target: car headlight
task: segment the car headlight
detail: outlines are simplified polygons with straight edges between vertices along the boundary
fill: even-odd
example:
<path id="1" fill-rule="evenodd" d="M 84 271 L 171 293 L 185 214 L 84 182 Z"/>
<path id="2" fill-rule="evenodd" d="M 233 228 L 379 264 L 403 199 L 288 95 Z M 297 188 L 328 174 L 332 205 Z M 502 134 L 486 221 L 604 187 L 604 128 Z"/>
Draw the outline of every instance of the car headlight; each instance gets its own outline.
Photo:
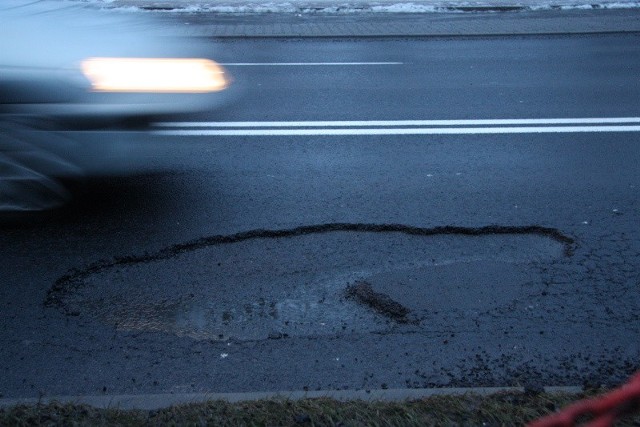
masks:
<path id="1" fill-rule="evenodd" d="M 169 93 L 204 93 L 224 90 L 229 84 L 223 68 L 213 61 L 205 59 L 136 58 L 135 58 L 89 58 L 81 62 L 82 73 L 89 79 L 93 91 L 104 92 L 146 92 Z"/>

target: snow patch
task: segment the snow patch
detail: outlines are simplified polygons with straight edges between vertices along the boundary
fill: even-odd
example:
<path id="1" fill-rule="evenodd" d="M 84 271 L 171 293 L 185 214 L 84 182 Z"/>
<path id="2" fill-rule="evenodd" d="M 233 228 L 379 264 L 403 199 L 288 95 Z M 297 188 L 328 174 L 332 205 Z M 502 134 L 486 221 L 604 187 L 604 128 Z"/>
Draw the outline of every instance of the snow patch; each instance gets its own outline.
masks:
<path id="1" fill-rule="evenodd" d="M 349 3 L 332 2 L 324 0 L 307 0 L 279 2 L 243 2 L 237 0 L 214 2 L 190 0 L 159 1 L 143 0 L 134 1 L 126 0 L 66 0 L 84 3 L 113 10 L 126 11 L 143 11 L 179 13 L 197 13 L 201 12 L 224 13 L 336 13 L 344 14 L 368 12 L 379 13 L 413 13 L 466 12 L 514 10 L 531 11 L 556 10 L 626 9 L 640 8 L 640 1 L 610 1 L 602 0 L 598 3 L 586 3 L 586 1 L 571 3 L 566 0 L 549 1 L 519 0 L 509 3 L 501 3 L 497 1 L 462 1 L 458 2 L 437 0 L 419 1 L 370 1 L 356 1 Z"/>
<path id="2" fill-rule="evenodd" d="M 432 13 L 442 11 L 442 8 L 432 5 L 409 3 L 396 3 L 398 4 L 382 5 L 374 5 L 369 9 L 373 12 L 400 13 Z"/>

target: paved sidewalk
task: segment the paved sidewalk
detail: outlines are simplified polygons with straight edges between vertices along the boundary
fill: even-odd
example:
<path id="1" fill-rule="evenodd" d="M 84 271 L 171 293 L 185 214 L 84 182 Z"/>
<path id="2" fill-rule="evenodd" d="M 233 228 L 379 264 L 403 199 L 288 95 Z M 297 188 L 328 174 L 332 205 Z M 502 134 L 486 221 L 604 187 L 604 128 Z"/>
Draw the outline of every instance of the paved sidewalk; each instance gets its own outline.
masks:
<path id="1" fill-rule="evenodd" d="M 169 27 L 177 33 L 185 36 L 206 37 L 411 37 L 493 36 L 514 35 L 598 34 L 640 32 L 640 9 L 623 10 L 583 10 L 487 13 L 452 13 L 382 14 L 370 13 L 348 14 L 303 14 L 281 13 L 255 14 L 223 14 L 207 12 L 195 13 L 175 13 L 149 12 L 157 18 L 156 22 L 164 27 Z"/>

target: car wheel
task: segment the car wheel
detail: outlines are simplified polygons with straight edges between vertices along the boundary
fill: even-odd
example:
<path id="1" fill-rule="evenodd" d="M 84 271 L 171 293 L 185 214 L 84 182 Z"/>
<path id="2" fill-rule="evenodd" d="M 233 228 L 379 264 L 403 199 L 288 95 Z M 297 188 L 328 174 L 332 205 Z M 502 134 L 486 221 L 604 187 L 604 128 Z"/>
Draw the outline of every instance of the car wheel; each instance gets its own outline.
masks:
<path id="1" fill-rule="evenodd" d="M 36 129 L 20 124 L 8 122 L 0 122 L 0 212 L 35 212 L 51 210 L 60 207 L 69 201 L 71 196 L 70 192 L 60 180 L 60 178 L 76 177 L 81 175 L 81 171 L 72 161 L 71 143 L 55 133 Z"/>

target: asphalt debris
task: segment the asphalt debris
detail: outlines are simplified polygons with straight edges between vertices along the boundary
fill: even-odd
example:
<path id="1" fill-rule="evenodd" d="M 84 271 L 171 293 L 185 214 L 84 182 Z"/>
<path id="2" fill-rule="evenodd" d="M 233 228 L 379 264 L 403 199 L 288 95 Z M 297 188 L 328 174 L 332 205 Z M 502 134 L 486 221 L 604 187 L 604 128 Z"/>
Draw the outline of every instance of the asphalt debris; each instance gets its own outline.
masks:
<path id="1" fill-rule="evenodd" d="M 346 292 L 347 298 L 352 298 L 369 307 L 388 318 L 399 323 L 416 323 L 409 316 L 411 312 L 408 308 L 397 302 L 384 293 L 375 292 L 369 283 L 361 281 L 347 287 Z"/>

